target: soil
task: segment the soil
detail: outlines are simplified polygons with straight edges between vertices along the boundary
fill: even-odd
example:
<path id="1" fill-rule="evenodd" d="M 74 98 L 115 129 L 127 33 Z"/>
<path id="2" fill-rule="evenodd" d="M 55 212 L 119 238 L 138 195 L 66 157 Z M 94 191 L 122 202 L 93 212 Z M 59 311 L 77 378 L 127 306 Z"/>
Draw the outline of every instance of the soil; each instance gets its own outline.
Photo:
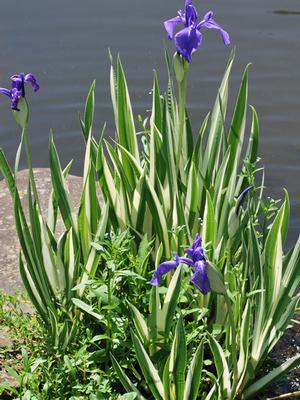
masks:
<path id="1" fill-rule="evenodd" d="M 286 331 L 272 351 L 265 364 L 264 368 L 269 371 L 285 362 L 288 359 L 294 356 L 300 352 L 300 312 L 297 312 L 294 317 L 295 323 L 288 329 Z M 263 400 L 285 394 L 300 391 L 300 367 L 296 368 L 280 381 L 274 383 L 263 392 L 257 399 Z M 292 399 L 300 399 L 300 396 L 296 397 Z"/>

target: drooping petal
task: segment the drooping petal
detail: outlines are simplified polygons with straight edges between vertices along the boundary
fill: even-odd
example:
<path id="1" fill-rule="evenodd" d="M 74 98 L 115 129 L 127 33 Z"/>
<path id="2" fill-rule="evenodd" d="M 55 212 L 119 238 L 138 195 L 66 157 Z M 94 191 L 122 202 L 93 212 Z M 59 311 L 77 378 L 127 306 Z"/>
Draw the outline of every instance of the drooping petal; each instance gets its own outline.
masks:
<path id="1" fill-rule="evenodd" d="M 154 286 L 155 286 L 159 285 L 162 279 L 163 275 L 167 274 L 167 273 L 176 268 L 179 264 L 179 258 L 177 254 L 176 254 L 174 260 L 164 262 L 159 265 L 153 275 L 150 281 L 150 283 Z"/>
<path id="2" fill-rule="evenodd" d="M 20 97 L 23 97 L 22 94 L 23 93 L 15 88 L 14 87 L 11 91 L 11 96 L 10 94 L 11 100 L 11 109 L 16 110 L 14 111 L 19 111 L 18 106 L 18 102 Z"/>
<path id="3" fill-rule="evenodd" d="M 206 13 L 203 19 L 197 26 L 198 29 L 204 28 L 213 29 L 219 30 L 221 34 L 223 42 L 225 45 L 229 45 L 230 43 L 230 38 L 228 33 L 219 25 L 216 22 L 213 18 L 213 13 L 212 11 L 208 11 L 210 12 Z"/>
<path id="4" fill-rule="evenodd" d="M 195 271 L 190 280 L 199 291 L 204 295 L 211 291 L 211 288 L 207 273 L 207 266 L 205 261 L 200 261 L 195 264 Z"/>
<path id="5" fill-rule="evenodd" d="M 178 23 L 182 23 L 182 19 L 179 15 L 175 17 L 164 22 L 164 26 L 168 34 L 168 38 L 171 40 L 172 40 L 174 36 L 174 32 L 175 28 Z"/>
<path id="6" fill-rule="evenodd" d="M 238 198 L 235 212 L 236 212 L 237 216 L 239 212 L 239 210 L 247 194 L 253 187 L 253 185 L 250 186 L 243 190 L 239 197 Z"/>
<path id="7" fill-rule="evenodd" d="M 4 94 L 10 98 L 11 102 L 11 109 L 18 111 L 19 111 L 18 106 L 17 108 L 19 99 L 21 97 L 22 93 L 21 91 L 18 91 L 17 87 L 10 90 L 5 88 L 0 88 L 0 93 Z"/>
<path id="8" fill-rule="evenodd" d="M 195 28 L 193 27 L 187 27 L 182 30 L 175 35 L 175 42 L 177 51 L 189 62 L 190 62 L 191 58 L 191 56 L 199 47 L 201 45 L 202 37 L 201 33 Z"/>
<path id="9" fill-rule="evenodd" d="M 30 82 L 35 93 L 38 89 L 39 90 L 40 87 L 36 79 L 33 74 L 29 73 L 27 74 L 26 74 L 24 79 L 26 83 L 27 82 Z"/>
<path id="10" fill-rule="evenodd" d="M 0 93 L 4 94 L 9 97 L 11 97 L 11 90 L 5 88 L 1 88 L 0 86 Z"/>

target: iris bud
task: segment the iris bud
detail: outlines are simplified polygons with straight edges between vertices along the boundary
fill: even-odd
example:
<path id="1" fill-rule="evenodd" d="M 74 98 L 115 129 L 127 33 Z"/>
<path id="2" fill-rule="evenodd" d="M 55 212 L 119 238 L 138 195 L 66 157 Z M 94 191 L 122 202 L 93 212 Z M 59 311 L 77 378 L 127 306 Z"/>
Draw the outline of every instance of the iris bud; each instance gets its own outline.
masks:
<path id="1" fill-rule="evenodd" d="M 239 228 L 239 218 L 236 212 L 235 206 L 234 208 L 232 208 L 229 214 L 228 225 L 228 232 L 229 238 L 233 238 L 236 234 Z"/>
<path id="2" fill-rule="evenodd" d="M 176 52 L 173 57 L 173 65 L 175 73 L 176 79 L 178 83 L 182 82 L 187 72 L 189 67 L 189 63 L 185 60 L 183 56 L 182 56 L 177 52 Z"/>
<path id="3" fill-rule="evenodd" d="M 20 98 L 18 101 L 18 107 L 19 111 L 15 111 L 15 110 L 12 111 L 13 115 L 14 118 L 16 122 L 21 129 L 24 129 L 28 123 L 29 113 L 28 105 L 26 100 L 24 97 L 20 97 Z"/>
<path id="4" fill-rule="evenodd" d="M 226 294 L 226 287 L 224 283 L 223 278 L 221 274 L 211 263 L 207 261 L 207 275 L 210 283 L 211 289 L 214 292 L 218 294 L 222 294 L 222 295 Z"/>

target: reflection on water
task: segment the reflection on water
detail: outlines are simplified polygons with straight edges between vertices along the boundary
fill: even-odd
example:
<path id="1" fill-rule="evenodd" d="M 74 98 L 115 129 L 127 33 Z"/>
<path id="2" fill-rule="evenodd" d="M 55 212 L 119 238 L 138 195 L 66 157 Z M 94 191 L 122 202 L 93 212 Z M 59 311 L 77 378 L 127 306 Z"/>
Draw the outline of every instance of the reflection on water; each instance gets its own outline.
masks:
<path id="1" fill-rule="evenodd" d="M 33 115 L 31 122 L 31 141 L 34 152 L 34 163 L 38 166 L 48 165 L 47 146 L 49 129 L 53 128 L 56 141 L 64 164 L 74 157 L 73 173 L 81 174 L 83 147 L 78 120 L 78 112 L 82 112 L 86 95 L 93 78 L 97 79 L 95 128 L 99 133 L 103 124 L 107 120 L 107 135 L 114 135 L 109 90 L 109 66 L 108 47 L 115 54 L 120 51 L 126 72 L 135 113 L 145 117 L 151 105 L 152 68 L 157 69 L 162 88 L 165 88 L 166 78 L 163 51 L 165 45 L 173 51 L 172 44 L 168 43 L 162 25 L 163 21 L 175 15 L 177 9 L 182 7 L 184 0 L 116 0 L 107 2 L 96 0 L 54 0 L 46 2 L 10 0 L 1 4 L 0 27 L 0 86 L 8 86 L 10 74 L 23 71 L 36 73 L 41 83 L 41 90 L 34 95 L 28 91 Z M 299 232 L 300 222 L 300 187 L 299 182 L 300 161 L 300 21 L 295 14 L 299 11 L 282 11 L 282 0 L 272 0 L 244 2 L 229 0 L 222 2 L 215 0 L 194 0 L 201 14 L 210 9 L 215 11 L 216 19 L 230 32 L 233 45 L 237 47 L 237 55 L 231 80 L 231 90 L 234 98 L 245 65 L 251 61 L 249 102 L 257 108 L 260 119 L 262 164 L 267 166 L 266 179 L 272 196 L 283 197 L 283 186 L 289 190 L 292 201 L 292 222 L 291 231 L 294 239 Z M 196 132 L 201 121 L 213 104 L 219 82 L 230 50 L 224 47 L 214 31 L 210 31 L 205 34 L 202 48 L 194 57 L 189 81 L 188 104 Z M 19 136 L 9 112 L 7 100 L 3 95 L 0 99 L 0 141 L 11 163 L 16 152 Z M 285 10 L 297 10 L 299 5 L 297 0 L 285 0 Z"/>
<path id="2" fill-rule="evenodd" d="M 275 14 L 286 15 L 300 15 L 300 11 L 284 10 L 276 10 L 272 12 Z"/>

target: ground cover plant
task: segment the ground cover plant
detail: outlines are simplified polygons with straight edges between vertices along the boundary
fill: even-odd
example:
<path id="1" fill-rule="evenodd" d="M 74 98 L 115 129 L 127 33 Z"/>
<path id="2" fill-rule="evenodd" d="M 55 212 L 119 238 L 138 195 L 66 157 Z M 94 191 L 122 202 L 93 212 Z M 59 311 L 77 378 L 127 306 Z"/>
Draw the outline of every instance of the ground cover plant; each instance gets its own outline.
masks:
<path id="1" fill-rule="evenodd" d="M 154 399 L 253 399 L 267 386 L 300 364 L 300 355 L 295 355 L 273 370 L 263 373 L 264 362 L 292 320 L 299 298 L 296 289 L 300 280 L 300 238 L 292 248 L 285 250 L 290 208 L 288 192 L 280 204 L 264 195 L 264 173 L 258 162 L 259 125 L 256 110 L 251 106 L 251 131 L 247 133 L 248 95 L 248 65 L 243 74 L 232 118 L 228 121 L 229 80 L 235 54 L 231 52 L 212 112 L 203 120 L 198 133 L 193 129 L 186 105 L 186 84 L 194 53 L 199 49 L 205 28 L 217 30 L 226 46 L 230 43 L 229 34 L 215 22 L 211 11 L 200 20 L 191 1 L 186 0 L 184 10 L 164 23 L 169 39 L 175 40 L 176 51 L 173 58 L 165 53 L 169 79 L 166 93 L 161 93 L 157 73 L 153 79 L 151 118 L 140 119 L 138 132 L 121 59 L 111 60 L 110 86 L 116 129 L 115 139 L 105 139 L 105 125 L 99 139 L 94 133 L 93 124 L 95 98 L 93 82 L 87 97 L 84 114 L 80 122 L 86 145 L 80 208 L 76 211 L 67 184 L 71 163 L 62 168 L 51 131 L 49 143 L 49 156 L 53 190 L 49 200 L 48 219 L 43 218 L 32 167 L 28 131 L 29 109 L 23 84 L 30 81 L 35 91 L 40 88 L 33 74 L 19 74 L 12 77 L 12 89 L 0 88 L 0 92 L 10 97 L 13 115 L 22 133 L 14 167 L 8 165 L 4 153 L 0 149 L 0 167 L 12 195 L 16 227 L 21 247 L 19 262 L 20 273 L 30 299 L 35 308 L 45 346 L 41 354 L 23 352 L 23 374 L 32 374 L 24 380 L 17 375 L 21 387 L 10 391 L 23 399 L 101 398 Z M 24 147 L 28 164 L 28 214 L 20 200 L 17 177 L 19 158 Z M 59 235 L 57 229 L 58 217 L 64 222 L 64 232 Z M 184 25 L 175 35 L 176 24 Z"/>

